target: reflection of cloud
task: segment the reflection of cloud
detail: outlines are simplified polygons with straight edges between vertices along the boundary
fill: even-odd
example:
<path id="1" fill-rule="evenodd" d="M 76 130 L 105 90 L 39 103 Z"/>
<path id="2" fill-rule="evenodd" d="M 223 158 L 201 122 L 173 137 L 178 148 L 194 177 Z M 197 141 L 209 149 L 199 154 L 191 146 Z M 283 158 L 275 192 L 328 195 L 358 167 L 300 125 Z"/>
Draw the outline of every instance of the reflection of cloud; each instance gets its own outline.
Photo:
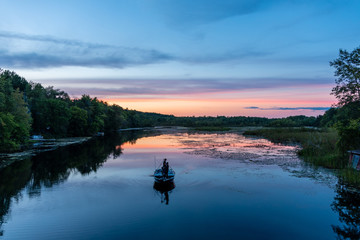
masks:
<path id="1" fill-rule="evenodd" d="M 252 106 L 250 107 L 246 107 L 243 109 L 248 109 L 265 110 L 297 110 L 306 110 L 321 111 L 325 111 L 329 109 L 329 107 L 277 107 L 267 108 L 263 108 Z"/>
<path id="2" fill-rule="evenodd" d="M 148 50 L 144 49 L 123 47 L 85 42 L 51 37 L 52 36 L 30 35 L 22 34 L 18 33 L 0 32 L 0 65 L 9 67 L 32 68 L 37 67 L 41 68 L 67 66 L 86 66 L 84 67 L 98 66 L 114 68 L 121 68 L 125 66 L 146 64 L 169 60 L 173 58 L 172 56 L 155 50 Z"/>

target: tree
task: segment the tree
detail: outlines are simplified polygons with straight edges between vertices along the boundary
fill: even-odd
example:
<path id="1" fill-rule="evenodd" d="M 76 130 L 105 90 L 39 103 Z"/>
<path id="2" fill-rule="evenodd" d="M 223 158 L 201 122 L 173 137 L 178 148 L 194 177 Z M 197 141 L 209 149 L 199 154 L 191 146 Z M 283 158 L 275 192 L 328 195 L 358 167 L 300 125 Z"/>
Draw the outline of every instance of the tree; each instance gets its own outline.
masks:
<path id="1" fill-rule="evenodd" d="M 21 79 L 18 75 L 8 71 L 4 71 L 0 69 L 0 151 L 10 151 L 19 149 L 20 144 L 25 142 L 29 136 L 30 129 L 31 125 L 31 117 L 26 103 L 24 100 L 24 94 L 18 90 L 14 90 L 12 83 L 13 78 Z"/>
<path id="2" fill-rule="evenodd" d="M 352 149 L 359 149 L 360 147 L 360 118 L 358 119 L 350 120 L 348 124 L 344 124 L 344 123 L 340 121 L 335 124 L 335 128 L 337 129 L 339 135 L 339 139 L 337 143 L 337 146 L 341 152 L 345 154 L 347 150 Z"/>
<path id="3" fill-rule="evenodd" d="M 339 57 L 330 63 L 330 67 L 331 66 L 335 68 L 335 75 L 337 78 L 335 81 L 337 85 L 332 90 L 331 94 L 335 96 L 338 100 L 338 105 L 342 106 L 352 102 L 360 101 L 360 47 L 359 47 L 350 52 L 340 49 L 339 52 Z"/>
<path id="4" fill-rule="evenodd" d="M 8 113 L 0 112 L 0 152 L 7 151 L 12 151 L 18 149 L 19 145 L 16 141 L 12 138 L 14 134 L 13 134 L 16 127 L 16 122 L 14 121 L 14 117 L 12 114 Z"/>
<path id="5" fill-rule="evenodd" d="M 69 124 L 69 121 L 71 116 L 69 108 L 66 102 L 63 101 L 59 99 L 48 99 L 46 103 L 48 107 L 46 112 L 45 113 L 47 119 L 49 124 L 47 128 L 48 132 L 49 133 L 53 136 L 58 137 L 65 137 L 67 133 L 67 129 Z"/>
<path id="6" fill-rule="evenodd" d="M 106 117 L 104 121 L 104 131 L 107 133 L 119 130 L 123 125 L 125 121 L 125 117 L 123 113 L 124 112 L 122 108 L 121 107 L 116 105 L 111 105 L 113 106 L 109 106 L 107 112 Z"/>
<path id="7" fill-rule="evenodd" d="M 47 106 L 45 89 L 39 84 L 32 83 L 31 86 L 31 90 L 29 94 L 29 106 L 31 111 L 32 119 L 33 117 L 32 132 L 34 134 L 41 134 L 45 133 L 46 129 L 49 124 L 49 122 L 46 114 L 48 106 Z"/>
<path id="8" fill-rule="evenodd" d="M 12 100 L 14 103 L 13 107 L 10 112 L 14 117 L 14 121 L 16 122 L 16 126 L 13 138 L 17 140 L 17 142 L 24 143 L 29 136 L 31 128 L 31 124 L 32 120 L 29 109 L 28 109 L 27 105 L 24 100 L 23 96 L 23 92 L 22 94 L 17 88 L 17 90 L 12 92 Z"/>
<path id="9" fill-rule="evenodd" d="M 86 110 L 84 110 L 76 106 L 72 106 L 70 109 L 70 113 L 71 115 L 69 123 L 68 132 L 69 135 L 77 137 L 80 136 L 84 136 L 86 135 L 87 123 L 87 114 Z"/>

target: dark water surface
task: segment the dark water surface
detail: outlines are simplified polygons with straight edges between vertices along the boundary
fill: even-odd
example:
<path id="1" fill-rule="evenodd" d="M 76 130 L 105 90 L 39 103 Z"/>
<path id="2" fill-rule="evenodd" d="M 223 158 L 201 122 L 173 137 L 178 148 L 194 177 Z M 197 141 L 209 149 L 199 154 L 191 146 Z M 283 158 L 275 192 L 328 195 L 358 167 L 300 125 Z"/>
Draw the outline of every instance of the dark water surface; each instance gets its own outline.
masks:
<path id="1" fill-rule="evenodd" d="M 360 239 L 360 194 L 344 185 L 330 171 L 306 165 L 295 156 L 296 146 L 276 145 L 264 139 L 246 138 L 236 133 L 218 134 L 205 134 L 168 131 L 163 133 L 145 132 L 129 132 L 114 136 L 96 139 L 82 145 L 69 147 L 39 155 L 31 159 L 16 162 L 5 168 L 0 170 L 0 239 L 202 239 Z M 152 174 L 155 167 L 164 157 L 168 159 L 172 168 L 176 171 L 175 185 L 164 189 L 154 185 Z"/>

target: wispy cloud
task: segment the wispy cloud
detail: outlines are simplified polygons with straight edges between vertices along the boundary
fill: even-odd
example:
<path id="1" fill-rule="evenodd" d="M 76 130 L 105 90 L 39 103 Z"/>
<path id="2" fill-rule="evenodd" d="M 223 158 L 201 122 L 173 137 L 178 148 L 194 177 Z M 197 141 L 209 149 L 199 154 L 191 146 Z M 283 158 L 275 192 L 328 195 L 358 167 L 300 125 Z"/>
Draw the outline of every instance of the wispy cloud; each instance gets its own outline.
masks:
<path id="1" fill-rule="evenodd" d="M 231 17 L 249 14 L 260 10 L 270 1 L 260 0 L 244 0 L 240 1 L 236 0 L 221 0 L 223 1 L 206 0 L 188 1 L 190 0 L 177 1 L 157 0 L 150 3 L 160 10 L 167 22 L 173 26 L 179 27 L 184 26 L 193 26 L 197 24 L 202 24 L 217 21 Z"/>
<path id="2" fill-rule="evenodd" d="M 0 66 L 7 67 L 32 68 L 42 68 L 68 66 L 76 66 L 91 67 L 95 66 L 113 68 L 122 68 L 131 65 L 140 65 L 166 61 L 173 59 L 171 55 L 154 50 L 124 47 L 100 44 L 57 38 L 49 36 L 35 35 L 30 35 L 8 32 L 0 32 Z"/>
<path id="3" fill-rule="evenodd" d="M 265 110 L 283 110 L 287 111 L 300 110 L 306 110 L 321 111 L 325 111 L 329 109 L 329 107 L 280 107 L 264 108 L 253 106 L 249 106 L 251 107 L 246 107 L 243 109 L 248 109 Z"/>
<path id="4" fill-rule="evenodd" d="M 94 67 L 119 68 L 123 68 L 127 66 L 141 65 L 169 61 L 175 61 L 189 63 L 196 63 L 201 64 L 225 62 L 267 56 L 271 54 L 270 52 L 264 52 L 255 50 L 241 49 L 220 53 L 209 53 L 198 56 L 190 56 L 182 57 L 152 49 L 145 49 L 116 46 L 86 42 L 68 39 L 57 38 L 52 36 L 42 35 L 33 35 L 11 32 L 0 32 L 0 66 L 14 68 L 43 68 L 69 66 Z"/>
<path id="5" fill-rule="evenodd" d="M 99 79 L 95 78 L 91 79 L 50 79 L 40 81 L 46 85 L 54 85 L 59 88 L 63 89 L 74 95 L 80 95 L 84 93 L 97 96 L 122 97 L 134 95 L 139 96 L 145 96 L 151 98 L 155 96 L 180 96 L 184 97 L 196 94 L 219 94 L 237 92 L 246 92 L 250 90 L 258 90 L 275 89 L 281 87 L 297 87 L 308 86 L 308 84 L 318 84 L 322 86 L 329 81 L 318 79 L 301 79 L 297 80 L 289 79 L 262 79 L 258 78 L 254 79 L 244 79 L 238 78 L 226 79 L 222 78 L 202 79 L 198 78 L 192 79 L 137 79 L 132 78 L 122 79 Z"/>
<path id="6" fill-rule="evenodd" d="M 124 68 L 129 66 L 150 64 L 155 63 L 173 61 L 189 64 L 199 64 L 230 63 L 268 63 L 270 58 L 272 63 L 293 64 L 309 63 L 309 61 L 317 62 L 327 62 L 327 56 L 314 56 L 309 60 L 309 58 L 293 57 L 289 58 L 285 57 L 274 56 L 277 51 L 270 49 L 265 50 L 252 47 L 238 47 L 234 49 L 215 52 L 210 50 L 206 52 L 198 54 L 185 51 L 185 54 L 178 55 L 153 49 L 145 49 L 108 45 L 55 37 L 46 35 L 32 35 L 14 32 L 8 32 L 0 31 L 0 66 L 7 68 L 45 68 L 69 66 L 92 67 L 119 68 Z"/>
<path id="7" fill-rule="evenodd" d="M 274 53 L 270 50 L 266 50 L 264 51 L 253 49 L 234 49 L 231 51 L 223 51 L 225 52 L 214 54 L 216 53 L 209 53 L 198 56 L 192 56 L 177 58 L 177 60 L 184 62 L 201 64 L 230 62 L 233 61 L 239 61 L 244 60 L 249 61 L 250 59 L 254 59 L 258 60 L 261 58 L 268 57 L 272 55 Z"/>
<path id="8" fill-rule="evenodd" d="M 21 33 L 11 32 L 0 32 L 0 38 L 16 39 L 21 40 L 35 41 L 53 43 L 57 44 L 61 44 L 71 46 L 79 46 L 84 47 L 99 48 L 110 47 L 112 46 L 101 44 L 97 44 L 79 41 L 66 39 L 56 38 L 52 36 L 46 35 L 30 35 Z"/>

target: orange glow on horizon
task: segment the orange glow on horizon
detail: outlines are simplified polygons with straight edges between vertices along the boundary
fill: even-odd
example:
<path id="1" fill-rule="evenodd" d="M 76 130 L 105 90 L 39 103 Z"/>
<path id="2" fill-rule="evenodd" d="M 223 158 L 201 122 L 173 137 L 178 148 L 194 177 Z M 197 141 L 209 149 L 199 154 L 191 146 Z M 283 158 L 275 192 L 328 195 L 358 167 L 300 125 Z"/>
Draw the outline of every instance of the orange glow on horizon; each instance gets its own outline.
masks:
<path id="1" fill-rule="evenodd" d="M 321 111 L 307 110 L 274 110 L 246 109 L 246 107 L 256 106 L 260 108 L 272 108 L 280 106 L 284 106 L 292 108 L 301 107 L 330 107 L 335 101 L 324 100 L 320 101 L 300 100 L 285 100 L 247 99 L 196 99 L 192 100 L 188 99 L 112 99 L 101 99 L 111 104 L 116 104 L 124 108 L 133 109 L 146 112 L 153 112 L 178 116 L 218 116 L 222 115 L 227 116 L 243 116 L 266 117 L 282 117 L 292 115 L 301 115 L 316 116 L 322 114 Z"/>
<path id="2" fill-rule="evenodd" d="M 300 87 L 294 87 L 284 88 L 241 91 L 217 92 L 198 95 L 189 94 L 161 96 L 157 95 L 147 96 L 138 95 L 131 98 L 125 95 L 124 97 L 114 96 L 98 97 L 102 100 L 110 104 L 116 104 L 124 108 L 132 109 L 145 112 L 151 112 L 179 116 L 240 116 L 263 117 L 273 118 L 297 115 L 316 116 L 323 114 L 324 110 L 301 109 L 281 110 L 277 108 L 301 108 L 324 107 L 330 107 L 336 102 L 334 97 L 327 93 L 330 91 L 327 84 L 322 86 Z M 257 109 L 249 109 L 249 107 L 257 107 Z"/>

